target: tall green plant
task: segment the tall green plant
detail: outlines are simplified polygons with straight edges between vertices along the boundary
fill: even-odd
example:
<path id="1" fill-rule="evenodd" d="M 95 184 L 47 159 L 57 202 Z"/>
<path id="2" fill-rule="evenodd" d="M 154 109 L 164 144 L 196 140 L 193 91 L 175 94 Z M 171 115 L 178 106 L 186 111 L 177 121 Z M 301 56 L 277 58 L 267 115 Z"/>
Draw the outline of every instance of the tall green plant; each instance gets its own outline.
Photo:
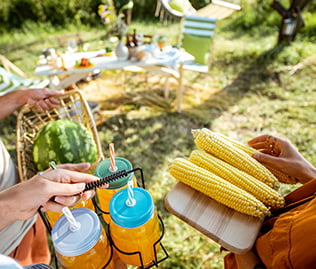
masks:
<path id="1" fill-rule="evenodd" d="M 104 3 L 106 0 L 66 0 L 62 1 L 58 0 L 2 0 L 0 3 L 0 33 L 12 29 L 16 29 L 23 28 L 23 26 L 26 22 L 45 23 L 49 23 L 55 26 L 62 26 L 68 23 L 79 23 L 91 25 L 96 25 L 100 23 L 97 13 L 97 8 L 100 3 Z"/>

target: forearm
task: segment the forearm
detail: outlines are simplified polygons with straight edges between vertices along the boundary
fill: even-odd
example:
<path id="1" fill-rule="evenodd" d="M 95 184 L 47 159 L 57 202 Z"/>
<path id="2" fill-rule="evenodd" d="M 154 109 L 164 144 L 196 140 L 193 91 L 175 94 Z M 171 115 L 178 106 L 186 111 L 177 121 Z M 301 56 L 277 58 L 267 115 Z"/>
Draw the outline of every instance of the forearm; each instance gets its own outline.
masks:
<path id="1" fill-rule="evenodd" d="M 0 231 L 15 221 L 17 221 L 20 213 L 20 207 L 18 203 L 23 204 L 23 200 L 22 202 L 17 195 L 17 192 L 15 187 L 8 189 L 1 192 L 0 193 L 0 202 L 1 206 L 0 211 Z"/>
<path id="2" fill-rule="evenodd" d="M 11 114 L 15 111 L 21 107 L 26 104 L 26 91 L 24 94 L 23 90 L 24 91 L 23 89 L 19 89 L 2 96 L 0 96 L 0 119 L 2 119 Z"/>
<path id="3" fill-rule="evenodd" d="M 304 184 L 310 181 L 311 180 L 316 178 L 316 168 L 308 162 L 306 160 L 305 166 L 303 162 L 304 167 L 302 168 L 298 167 L 298 169 L 301 169 L 301 174 L 302 174 L 300 178 L 298 178 L 300 183 Z"/>

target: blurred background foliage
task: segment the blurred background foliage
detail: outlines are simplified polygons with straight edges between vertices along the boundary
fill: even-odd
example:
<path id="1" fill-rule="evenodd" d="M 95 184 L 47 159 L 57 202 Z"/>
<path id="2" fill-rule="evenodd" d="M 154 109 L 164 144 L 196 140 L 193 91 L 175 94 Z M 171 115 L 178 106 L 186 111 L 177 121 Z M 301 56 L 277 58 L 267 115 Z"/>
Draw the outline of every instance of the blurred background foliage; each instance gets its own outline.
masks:
<path id="1" fill-rule="evenodd" d="M 111 2 L 116 6 L 119 0 L 40 0 L 2 0 L 0 3 L 0 33 L 7 32 L 16 29 L 29 29 L 28 25 L 34 23 L 43 23 L 56 27 L 68 24 L 81 24 L 99 27 L 102 27 L 97 11 L 98 5 L 102 3 L 107 4 Z M 270 34 L 265 31 L 274 32 L 280 23 L 281 17 L 270 6 L 272 1 L 234 0 L 226 0 L 231 2 L 240 4 L 244 11 L 250 10 L 250 12 L 241 12 L 228 27 L 233 27 L 237 34 L 246 30 L 251 34 L 251 30 L 256 31 L 259 25 L 262 30 L 264 25 L 269 27 L 264 27 L 262 34 Z M 157 21 L 158 19 L 153 16 L 156 6 L 156 0 L 134 0 L 134 6 L 132 14 L 133 20 Z M 304 11 L 308 26 L 301 30 L 309 37 L 316 36 L 316 19 L 308 14 L 316 10 L 316 1 L 312 1 Z M 192 5 L 197 9 L 201 8 L 210 3 L 212 0 L 191 0 Z M 290 4 L 290 0 L 281 0 L 280 2 L 287 8 Z"/>

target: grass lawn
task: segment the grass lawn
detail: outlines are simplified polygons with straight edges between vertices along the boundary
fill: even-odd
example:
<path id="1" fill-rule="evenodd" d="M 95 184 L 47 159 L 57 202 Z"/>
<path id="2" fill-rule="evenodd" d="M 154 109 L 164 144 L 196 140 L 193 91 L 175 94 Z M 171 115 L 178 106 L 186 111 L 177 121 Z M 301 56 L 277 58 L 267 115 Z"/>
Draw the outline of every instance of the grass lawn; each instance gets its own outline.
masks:
<path id="1" fill-rule="evenodd" d="M 195 147 L 191 133 L 191 129 L 206 127 L 244 142 L 256 136 L 267 133 L 291 140 L 309 161 L 316 164 L 316 106 L 316 46 L 315 42 L 303 40 L 299 35 L 297 40 L 289 46 L 276 46 L 277 32 L 263 35 L 244 32 L 240 34 L 227 28 L 232 19 L 219 22 L 214 42 L 214 49 L 212 67 L 208 74 L 185 72 L 184 84 L 185 92 L 182 114 L 177 113 L 174 108 L 176 83 L 171 83 L 171 95 L 168 101 L 163 98 L 164 81 L 158 76 L 115 71 L 106 71 L 96 80 L 79 85 L 88 99 L 100 101 L 101 107 L 100 115 L 97 119 L 99 135 L 104 149 L 104 154 L 108 156 L 108 143 L 114 142 L 117 156 L 121 156 L 130 160 L 134 167 L 142 167 L 147 185 L 165 225 L 166 232 L 162 242 L 170 256 L 158 268 L 174 268 L 198 269 L 223 268 L 223 257 L 225 253 L 220 253 L 220 246 L 170 214 L 164 207 L 164 197 L 177 181 L 168 174 L 168 167 L 171 161 L 177 157 L 187 157 Z M 103 34 L 100 29 L 70 26 L 63 30 L 40 27 L 27 33 L 17 33 L 0 37 L 0 53 L 5 55 L 30 76 L 32 76 L 38 56 L 43 48 L 56 46 L 55 36 L 62 33 L 80 31 L 92 48 L 104 48 L 104 42 L 99 39 Z M 174 24 L 167 26 L 157 23 L 145 23 L 134 22 L 130 27 L 149 34 L 158 32 L 167 35 L 169 43 L 174 44 L 180 25 Z M 1 121 L 1 136 L 13 156 L 15 155 L 15 117 L 11 116 Z M 283 185 L 281 191 L 285 193 L 292 189 Z"/>

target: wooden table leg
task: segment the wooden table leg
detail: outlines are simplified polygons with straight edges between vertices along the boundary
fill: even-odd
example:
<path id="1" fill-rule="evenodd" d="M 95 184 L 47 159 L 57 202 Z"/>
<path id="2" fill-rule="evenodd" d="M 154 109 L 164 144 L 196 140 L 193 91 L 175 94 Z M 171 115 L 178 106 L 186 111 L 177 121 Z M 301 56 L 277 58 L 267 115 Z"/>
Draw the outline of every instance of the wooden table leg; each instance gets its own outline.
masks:
<path id="1" fill-rule="evenodd" d="M 180 114 L 182 112 L 181 105 L 182 105 L 183 91 L 183 64 L 182 62 L 179 66 L 178 70 L 179 74 L 178 81 L 177 100 L 177 110 Z"/>
<path id="2" fill-rule="evenodd" d="M 65 78 L 60 80 L 58 84 L 54 84 L 52 89 L 57 90 L 65 89 L 66 88 L 86 77 L 90 73 L 88 72 L 83 72 L 81 73 L 76 73 Z"/>
<path id="3" fill-rule="evenodd" d="M 60 81 L 58 77 L 59 76 L 49 76 L 49 87 L 51 90 L 55 90 L 57 86 L 60 82 Z"/>

